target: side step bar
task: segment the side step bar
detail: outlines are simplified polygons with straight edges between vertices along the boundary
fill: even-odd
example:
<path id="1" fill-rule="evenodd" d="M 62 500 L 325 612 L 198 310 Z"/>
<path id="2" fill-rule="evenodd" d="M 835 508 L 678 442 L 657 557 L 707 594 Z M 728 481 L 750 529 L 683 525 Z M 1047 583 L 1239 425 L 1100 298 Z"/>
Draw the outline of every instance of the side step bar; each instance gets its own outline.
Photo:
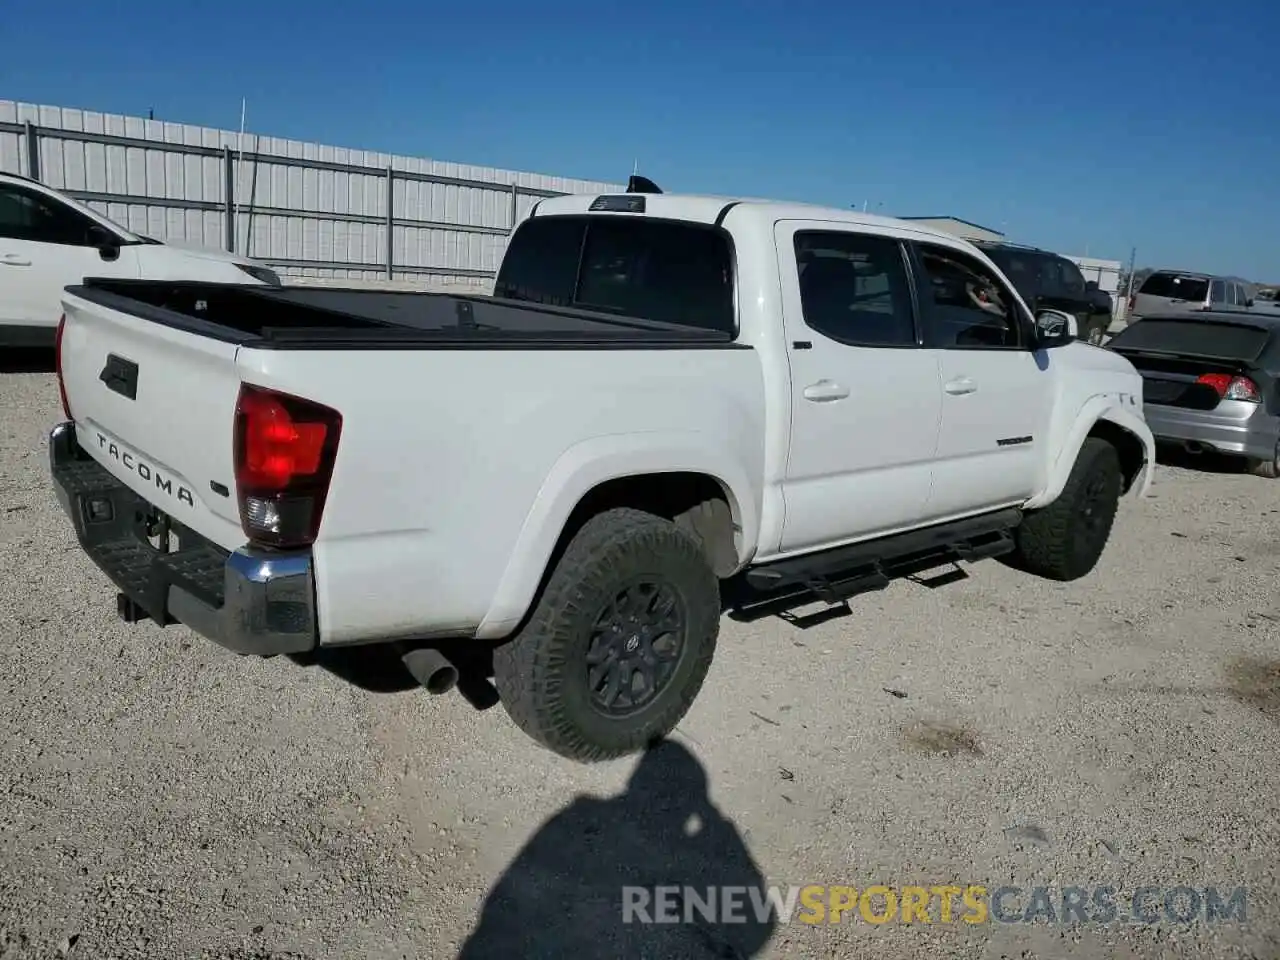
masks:
<path id="1" fill-rule="evenodd" d="M 886 588 L 893 580 L 911 576 L 947 563 L 985 559 L 1013 551 L 1012 532 L 1023 518 L 1020 509 L 1013 508 L 937 526 L 771 563 L 747 571 L 743 578 L 744 591 L 730 605 L 730 617 L 747 623 L 768 616 L 780 616 L 794 608 L 818 601 L 840 605 L 853 596 Z"/>

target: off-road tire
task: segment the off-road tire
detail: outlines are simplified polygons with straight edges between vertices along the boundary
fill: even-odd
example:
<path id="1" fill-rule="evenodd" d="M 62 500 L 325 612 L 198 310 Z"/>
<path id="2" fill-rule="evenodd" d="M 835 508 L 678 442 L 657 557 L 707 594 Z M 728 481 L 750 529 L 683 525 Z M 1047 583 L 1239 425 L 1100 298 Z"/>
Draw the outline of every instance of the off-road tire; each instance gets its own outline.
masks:
<path id="1" fill-rule="evenodd" d="M 494 650 L 495 683 L 506 711 L 514 723 L 537 743 L 570 760 L 589 763 L 617 758 L 638 751 L 669 734 L 688 711 L 703 685 L 716 648 L 721 612 L 718 581 L 698 539 L 668 520 L 632 508 L 606 510 L 587 521 L 575 534 L 552 571 L 528 621 L 515 637 Z M 638 578 L 660 578 L 679 598 L 684 612 L 683 647 L 671 677 L 650 702 L 626 717 L 608 716 L 592 705 L 588 679 L 587 652 L 594 624 L 618 591 Z"/>
<path id="2" fill-rule="evenodd" d="M 1104 440 L 1092 437 L 1085 439 L 1062 493 L 1048 506 L 1027 514 L 1014 532 L 1015 550 L 1002 558 L 1007 564 L 1030 574 L 1057 581 L 1075 581 L 1091 572 L 1102 554 L 1112 528 L 1123 481 L 1119 456 L 1116 448 Z"/>

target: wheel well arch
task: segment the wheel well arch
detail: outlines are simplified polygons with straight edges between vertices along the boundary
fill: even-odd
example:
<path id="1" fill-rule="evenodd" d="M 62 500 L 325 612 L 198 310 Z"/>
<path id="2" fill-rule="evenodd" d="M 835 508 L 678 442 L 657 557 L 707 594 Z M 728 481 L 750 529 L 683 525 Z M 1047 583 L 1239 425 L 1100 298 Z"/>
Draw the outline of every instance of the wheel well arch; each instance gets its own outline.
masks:
<path id="1" fill-rule="evenodd" d="M 598 483 L 584 494 L 571 511 L 560 533 L 546 568 L 552 569 L 570 540 L 590 518 L 610 509 L 626 506 L 644 511 L 674 522 L 702 542 L 710 564 L 719 577 L 726 578 L 738 568 L 739 547 L 738 536 L 741 530 L 741 508 L 727 484 L 711 474 L 693 471 L 670 471 L 666 472 L 648 472 L 612 478 Z"/>
<path id="2" fill-rule="evenodd" d="M 1098 419 L 1090 428 L 1086 436 L 1103 440 L 1115 448 L 1119 457 L 1123 481 L 1121 494 L 1129 492 L 1146 462 L 1145 448 L 1141 440 L 1134 434 L 1122 426 L 1105 419 Z"/>

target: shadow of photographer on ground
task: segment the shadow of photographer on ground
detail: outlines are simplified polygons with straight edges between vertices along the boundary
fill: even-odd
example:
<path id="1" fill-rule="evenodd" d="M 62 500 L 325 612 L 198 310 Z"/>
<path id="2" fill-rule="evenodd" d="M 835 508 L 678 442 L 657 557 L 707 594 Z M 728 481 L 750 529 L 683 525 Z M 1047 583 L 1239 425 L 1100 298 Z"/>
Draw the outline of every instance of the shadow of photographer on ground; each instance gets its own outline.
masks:
<path id="1" fill-rule="evenodd" d="M 753 901 L 767 905 L 765 882 L 735 826 L 710 803 L 705 769 L 683 745 L 669 739 L 644 753 L 623 793 L 612 798 L 580 797 L 542 826 L 515 858 L 490 892 L 475 930 L 463 945 L 458 960 L 501 958 L 580 960 L 666 957 L 744 959 L 756 956 L 771 938 L 777 920 L 772 913 L 757 914 Z M 656 887 L 689 889 L 699 899 L 686 903 L 681 895 L 659 902 Z M 721 891 L 739 887 L 730 923 L 721 909 Z M 678 922 L 642 922 L 666 916 Z"/>

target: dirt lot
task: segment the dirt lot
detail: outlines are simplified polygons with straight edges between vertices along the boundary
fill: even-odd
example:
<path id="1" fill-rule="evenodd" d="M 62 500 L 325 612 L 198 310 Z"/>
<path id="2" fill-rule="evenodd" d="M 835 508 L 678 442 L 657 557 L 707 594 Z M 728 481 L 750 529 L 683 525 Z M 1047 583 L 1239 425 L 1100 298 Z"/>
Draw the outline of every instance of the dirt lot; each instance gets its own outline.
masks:
<path id="1" fill-rule="evenodd" d="M 971 568 L 971 579 L 934 590 L 907 582 L 856 603 L 855 615 L 804 632 L 776 621 L 745 627 L 726 622 L 720 652 L 703 695 L 675 741 L 643 760 L 583 769 L 528 743 L 497 709 L 478 714 L 457 697 L 431 698 L 361 661 L 308 665 L 235 658 L 181 628 L 128 627 L 115 620 L 113 591 L 78 550 L 46 484 L 45 435 L 57 415 L 56 384 L 47 372 L 5 372 L 0 384 L 0 957 L 303 958 L 602 957 L 1280 957 L 1280 484 L 1226 471 L 1165 467 L 1150 502 L 1125 502 L 1100 570 L 1065 587 L 1027 579 L 991 561 Z M 1017 886 L 1002 915 L 1026 912 L 1033 888 L 1114 886 L 1121 916 L 1136 887 L 1156 886 L 1157 923 L 965 922 L 902 923 L 868 924 L 855 909 L 840 923 L 622 925 L 623 884 L 771 884 Z M 1164 889 L 1247 888 L 1247 918 L 1179 925 L 1163 915 Z"/>

